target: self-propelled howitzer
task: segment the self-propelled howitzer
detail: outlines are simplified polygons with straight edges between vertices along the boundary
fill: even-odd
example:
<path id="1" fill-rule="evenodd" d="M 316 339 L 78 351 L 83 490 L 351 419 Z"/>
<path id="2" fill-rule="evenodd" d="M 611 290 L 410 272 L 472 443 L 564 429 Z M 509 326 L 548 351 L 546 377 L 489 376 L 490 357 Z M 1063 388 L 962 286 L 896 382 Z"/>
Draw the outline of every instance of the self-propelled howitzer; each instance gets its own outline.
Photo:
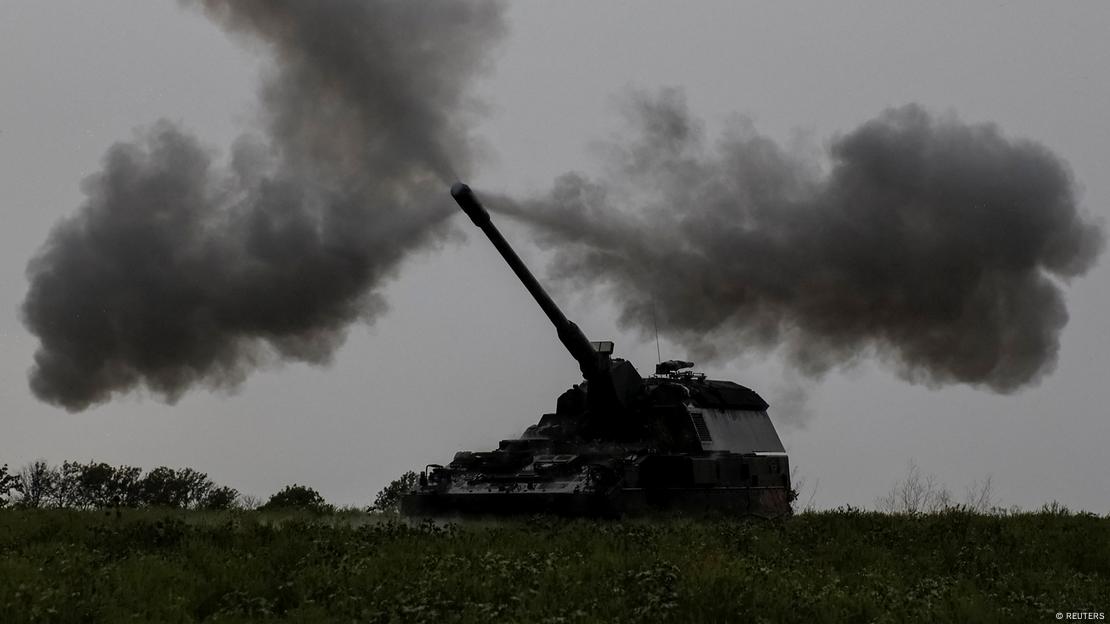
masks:
<path id="1" fill-rule="evenodd" d="M 790 488 L 788 458 L 767 412 L 768 405 L 755 391 L 729 381 L 712 380 L 688 370 L 693 363 L 670 359 L 657 365 L 655 375 L 643 379 L 630 362 L 612 356 L 613 342 L 590 342 L 576 324 L 568 320 L 491 221 L 491 217 L 468 186 L 457 182 L 451 189 L 452 198 L 489 239 L 553 324 L 559 339 L 578 364 L 584 380 L 559 396 L 554 413 L 545 414 L 518 439 L 502 440 L 497 450 L 486 452 L 460 451 L 448 465 L 430 465 L 421 473 L 418 488 L 402 499 L 402 511 L 409 515 L 547 513 L 578 515 L 616 515 L 666 509 L 693 511 L 717 510 L 762 515 L 788 515 L 793 494 Z"/>

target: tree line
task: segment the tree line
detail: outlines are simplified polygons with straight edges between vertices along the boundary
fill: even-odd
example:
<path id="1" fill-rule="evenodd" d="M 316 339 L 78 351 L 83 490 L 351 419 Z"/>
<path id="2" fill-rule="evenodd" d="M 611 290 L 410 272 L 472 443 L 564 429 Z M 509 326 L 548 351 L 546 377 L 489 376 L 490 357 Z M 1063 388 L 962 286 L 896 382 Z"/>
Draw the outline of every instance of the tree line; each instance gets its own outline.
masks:
<path id="1" fill-rule="evenodd" d="M 295 484 L 284 488 L 271 496 L 262 506 L 250 496 L 243 496 L 234 488 L 217 485 L 204 473 L 188 468 L 157 467 L 144 473 L 141 468 L 125 465 L 115 466 L 102 462 L 81 463 L 68 461 L 54 467 L 43 461 L 34 461 L 17 472 L 10 471 L 7 464 L 0 466 L 0 507 L 85 509 L 153 507 L 198 510 L 220 510 L 257 507 L 263 509 L 293 508 L 326 511 L 332 508 L 317 491 L 309 487 Z"/>

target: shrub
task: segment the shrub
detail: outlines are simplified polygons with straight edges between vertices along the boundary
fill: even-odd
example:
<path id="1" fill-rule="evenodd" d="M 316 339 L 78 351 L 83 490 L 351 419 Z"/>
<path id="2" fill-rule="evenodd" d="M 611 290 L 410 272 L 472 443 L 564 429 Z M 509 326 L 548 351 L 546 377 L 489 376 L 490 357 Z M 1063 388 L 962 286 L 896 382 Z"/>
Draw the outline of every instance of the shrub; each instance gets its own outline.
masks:
<path id="1" fill-rule="evenodd" d="M 290 509 L 297 509 L 318 512 L 330 511 L 331 507 L 316 490 L 310 487 L 295 484 L 286 487 L 274 494 L 270 498 L 260 509 L 265 510 Z"/>
<path id="2" fill-rule="evenodd" d="M 888 493 L 876 499 L 876 506 L 879 511 L 892 514 L 897 513 L 911 515 L 926 513 L 936 513 L 953 506 L 953 499 L 950 491 L 937 481 L 934 474 L 923 475 L 917 465 L 911 459 L 907 466 L 907 474 L 904 480 L 894 485 Z"/>
<path id="3" fill-rule="evenodd" d="M 6 506 L 13 498 L 21 493 L 22 487 L 21 481 L 17 475 L 9 474 L 8 464 L 3 464 L 0 468 L 0 507 Z"/>
<path id="4" fill-rule="evenodd" d="M 225 486 L 216 487 L 208 491 L 200 506 L 205 509 L 212 510 L 225 510 L 235 508 L 238 500 L 239 493 L 236 489 Z"/>
<path id="5" fill-rule="evenodd" d="M 407 471 L 398 478 L 392 481 L 377 494 L 370 510 L 391 513 L 398 512 L 402 496 L 414 489 L 418 480 L 418 474 L 413 471 Z"/>

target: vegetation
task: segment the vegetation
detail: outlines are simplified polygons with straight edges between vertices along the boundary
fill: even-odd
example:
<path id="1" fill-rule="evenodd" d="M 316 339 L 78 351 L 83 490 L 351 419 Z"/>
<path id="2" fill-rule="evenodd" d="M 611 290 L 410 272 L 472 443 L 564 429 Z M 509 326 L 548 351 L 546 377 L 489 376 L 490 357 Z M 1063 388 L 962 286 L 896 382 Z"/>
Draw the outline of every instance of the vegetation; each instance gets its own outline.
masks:
<path id="1" fill-rule="evenodd" d="M 18 476 L 11 474 L 6 463 L 0 466 L 0 507 L 4 507 L 10 503 L 13 497 L 17 497 L 22 495 L 22 483 Z"/>
<path id="2" fill-rule="evenodd" d="M 975 481 L 967 487 L 962 504 L 957 504 L 953 495 L 949 489 L 941 484 L 934 474 L 924 475 L 914 461 L 910 460 L 907 465 L 906 476 L 898 482 L 884 495 L 876 499 L 875 506 L 878 511 L 888 513 L 916 514 L 921 513 L 936 513 L 949 509 L 957 508 L 982 513 L 991 513 L 1000 509 L 993 493 L 993 478 L 989 475 L 981 481 Z"/>
<path id="3" fill-rule="evenodd" d="M 215 485 L 206 475 L 191 468 L 175 469 L 163 466 L 152 469 L 144 475 L 141 468 L 130 466 L 114 466 L 101 462 L 82 463 L 67 461 L 58 466 L 51 466 L 41 460 L 26 465 L 18 474 L 11 474 L 6 464 L 0 467 L 0 507 L 11 505 L 23 509 L 64 509 L 83 510 L 133 508 L 152 508 L 213 511 L 237 509 L 304 510 L 321 513 L 334 510 L 315 489 L 295 484 L 284 488 L 271 496 L 265 504 L 250 496 L 243 496 L 234 488 Z"/>
<path id="4" fill-rule="evenodd" d="M 260 507 L 261 510 L 301 510 L 319 513 L 327 512 L 333 509 L 315 489 L 309 487 L 295 484 L 284 488 L 270 497 L 269 501 Z"/>
<path id="5" fill-rule="evenodd" d="M 621 522 L 566 521 L 547 519 L 443 525 L 427 523 L 410 526 L 376 513 L 306 514 L 301 512 L 125 510 L 121 513 L 62 510 L 0 510 L 0 611 L 7 622 L 186 621 L 531 622 L 743 621 L 764 622 L 818 622 L 1055 621 L 1055 612 L 1105 611 L 1110 603 L 1110 520 L 1051 507 L 1037 513 L 985 515 L 954 509 L 935 514 L 885 514 L 848 509 L 802 514 L 783 521 L 672 518 Z"/>
<path id="6" fill-rule="evenodd" d="M 152 469 L 144 475 L 141 469 L 133 466 L 114 466 L 101 462 L 82 463 L 67 461 L 59 466 L 51 466 L 41 460 L 26 465 L 15 478 L 15 496 L 9 496 L 21 508 L 101 509 L 111 507 L 160 507 L 182 509 L 228 509 L 234 507 L 239 494 L 235 489 L 224 486 L 216 486 L 205 474 L 189 468 L 175 469 L 163 466 Z"/>
<path id="7" fill-rule="evenodd" d="M 11 474 L 7 464 L 0 465 L 0 507 L 11 505 L 24 509 L 68 509 L 87 510 L 113 508 L 162 508 L 188 510 L 228 510 L 232 509 L 301 510 L 322 513 L 334 511 L 319 492 L 311 487 L 295 484 L 285 487 L 271 496 L 264 504 L 254 496 L 243 496 L 234 488 L 215 485 L 206 475 L 191 468 L 176 469 L 165 467 L 154 468 L 144 475 L 141 468 L 130 466 L 114 466 L 101 462 L 82 463 L 69 461 L 54 467 L 41 460 L 28 463 L 19 473 Z M 417 473 L 409 471 L 393 481 L 378 493 L 371 510 L 397 514 L 401 497 L 417 485 Z"/>
<path id="8" fill-rule="evenodd" d="M 156 468 L 146 473 L 135 467 L 71 462 L 55 467 L 36 461 L 16 473 L 0 468 L 0 621 L 11 622 L 219 621 L 374 622 L 815 622 L 1056 621 L 1056 613 L 1104 612 L 1110 603 L 1110 518 L 1071 513 L 1055 504 L 1036 513 L 1001 510 L 994 500 L 990 478 L 969 487 L 963 503 L 911 462 L 905 478 L 876 500 L 877 513 L 855 509 L 812 512 L 813 488 L 796 478 L 801 513 L 786 520 L 669 517 L 618 522 L 543 518 L 451 524 L 403 522 L 396 514 L 401 496 L 417 484 L 418 474 L 407 472 L 380 491 L 368 511 L 334 509 L 314 488 L 295 484 L 281 489 L 265 502 L 213 484 L 206 475 L 191 469 Z"/>
<path id="9" fill-rule="evenodd" d="M 372 505 L 370 510 L 388 513 L 399 513 L 401 498 L 407 493 L 415 489 L 419 478 L 417 473 L 413 471 L 408 471 L 392 481 L 378 493 Z"/>

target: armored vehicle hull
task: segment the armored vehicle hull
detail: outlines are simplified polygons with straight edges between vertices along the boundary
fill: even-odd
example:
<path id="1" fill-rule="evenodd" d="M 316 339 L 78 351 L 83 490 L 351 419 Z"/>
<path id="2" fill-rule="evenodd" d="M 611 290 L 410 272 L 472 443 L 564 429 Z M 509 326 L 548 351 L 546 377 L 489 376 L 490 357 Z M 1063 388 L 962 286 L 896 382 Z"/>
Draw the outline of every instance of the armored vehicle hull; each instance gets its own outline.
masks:
<path id="1" fill-rule="evenodd" d="M 431 465 L 421 474 L 419 487 L 402 501 L 402 512 L 413 516 L 464 515 L 550 514 L 582 516 L 642 515 L 663 511 L 703 512 L 711 511 L 772 517 L 790 514 L 792 497 L 788 459 L 766 411 L 767 404 L 753 391 L 730 382 L 710 381 L 692 373 L 650 377 L 642 382 L 643 394 L 636 398 L 635 422 L 622 422 L 619 429 L 636 435 L 624 441 L 589 438 L 589 412 L 580 412 L 581 386 L 568 390 L 559 401 L 560 412 L 546 415 L 519 439 L 502 440 L 497 450 L 486 452 L 459 452 L 447 466 Z"/>
<path id="2" fill-rule="evenodd" d="M 405 515 L 418 517 L 531 515 L 535 514 L 590 517 L 615 517 L 638 516 L 669 512 L 699 514 L 712 512 L 767 517 L 782 517 L 792 514 L 789 489 L 781 485 L 755 486 L 694 485 L 670 487 L 629 487 L 627 483 L 604 489 L 573 489 L 582 485 L 580 480 L 550 483 L 540 486 L 523 480 L 510 487 L 505 483 L 456 483 L 443 490 L 422 488 L 403 499 L 402 511 Z"/>

